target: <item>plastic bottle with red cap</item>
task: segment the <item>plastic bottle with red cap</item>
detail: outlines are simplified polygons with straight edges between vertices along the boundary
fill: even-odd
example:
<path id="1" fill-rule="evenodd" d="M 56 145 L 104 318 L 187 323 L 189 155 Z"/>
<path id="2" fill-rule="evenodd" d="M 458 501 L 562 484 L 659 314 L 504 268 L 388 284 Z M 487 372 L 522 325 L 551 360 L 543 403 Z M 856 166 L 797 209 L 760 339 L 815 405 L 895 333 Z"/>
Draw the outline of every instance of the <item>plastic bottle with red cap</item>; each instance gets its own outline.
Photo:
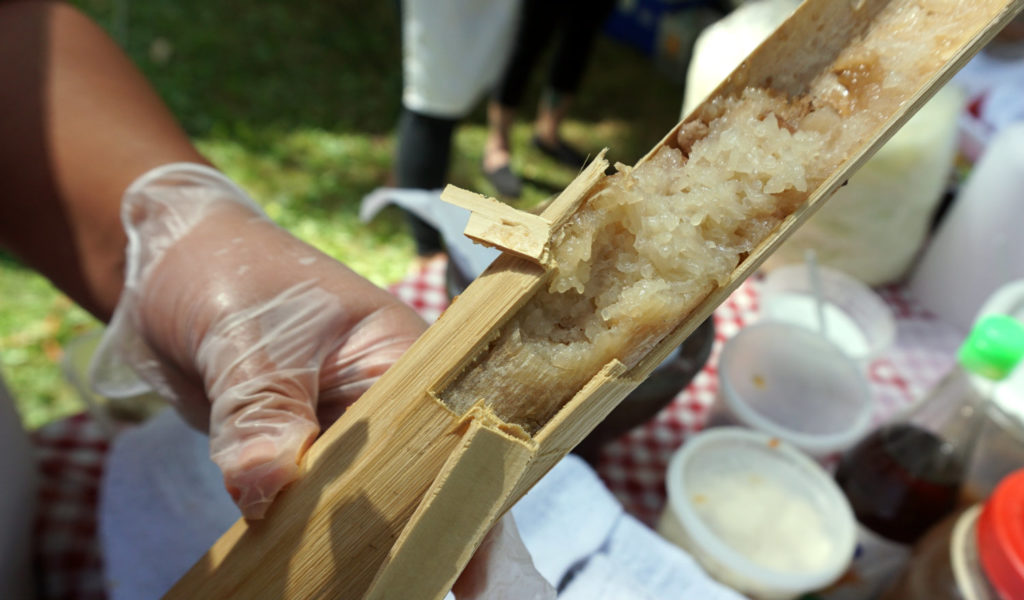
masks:
<path id="1" fill-rule="evenodd" d="M 915 547 L 911 560 L 896 583 L 883 595 L 881 600 L 1024 600 L 1024 468 L 1006 477 L 984 503 L 975 505 L 945 520 L 932 529 Z"/>

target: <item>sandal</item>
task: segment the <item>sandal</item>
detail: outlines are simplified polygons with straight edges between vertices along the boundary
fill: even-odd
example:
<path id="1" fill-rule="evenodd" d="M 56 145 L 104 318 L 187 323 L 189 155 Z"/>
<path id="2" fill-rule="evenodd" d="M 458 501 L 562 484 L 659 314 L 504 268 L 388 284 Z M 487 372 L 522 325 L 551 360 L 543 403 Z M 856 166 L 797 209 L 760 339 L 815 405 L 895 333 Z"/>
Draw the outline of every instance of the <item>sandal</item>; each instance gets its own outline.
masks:
<path id="1" fill-rule="evenodd" d="M 544 154 L 558 162 L 574 168 L 583 168 L 587 163 L 587 157 L 559 138 L 554 145 L 550 145 L 543 141 L 535 135 L 532 139 L 532 144 Z"/>
<path id="2" fill-rule="evenodd" d="M 485 177 L 494 187 L 500 195 L 512 198 L 519 198 L 522 192 L 522 180 L 506 165 L 492 171 L 483 169 L 483 173 Z"/>

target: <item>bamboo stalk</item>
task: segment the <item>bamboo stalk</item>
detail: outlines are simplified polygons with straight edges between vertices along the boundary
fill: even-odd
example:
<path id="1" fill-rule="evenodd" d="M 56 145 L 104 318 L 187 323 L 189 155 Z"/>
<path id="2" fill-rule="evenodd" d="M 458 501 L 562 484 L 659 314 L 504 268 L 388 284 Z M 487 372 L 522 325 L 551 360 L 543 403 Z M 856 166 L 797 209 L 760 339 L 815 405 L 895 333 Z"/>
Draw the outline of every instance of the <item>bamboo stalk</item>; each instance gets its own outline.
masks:
<path id="1" fill-rule="evenodd" d="M 515 255 L 543 264 L 549 260 L 548 247 L 553 225 L 543 217 L 520 211 L 502 202 L 449 185 L 442 193 L 442 199 L 449 203 L 471 211 L 470 218 L 463 233 L 471 239 L 486 246 L 498 248 Z"/>
<path id="2" fill-rule="evenodd" d="M 902 74 L 909 84 L 849 110 L 873 110 L 879 114 L 876 126 L 770 235 L 748 254 L 722 283 L 709 283 L 707 295 L 681 310 L 659 342 L 643 348 L 636 360 L 613 359 L 581 380 L 557 382 L 568 401 L 532 429 L 475 400 L 462 414 L 445 404 L 466 378 L 486 368 L 503 332 L 551 277 L 551 249 L 564 227 L 605 184 L 603 157 L 596 160 L 539 217 L 518 215 L 465 192 L 447 192 L 478 212 L 475 236 L 509 250 L 470 286 L 382 379 L 313 445 L 303 462 L 301 478 L 275 501 L 264 522 L 237 522 L 169 593 L 166 598 L 441 598 L 491 525 L 702 322 L 797 227 L 933 93 L 1024 6 L 1024 0 L 978 0 L 959 13 L 938 13 L 957 23 L 956 34 L 915 31 L 916 39 L 939 53 Z M 702 135 L 701 125 L 716 109 L 716 101 L 739 97 L 747 87 L 770 89 L 793 98 L 810 95 L 822 102 L 821 78 L 849 73 L 869 75 L 869 66 L 848 63 L 904 7 L 924 6 L 933 12 L 950 10 L 947 0 L 808 0 L 699 107 L 643 159 L 648 162 L 661 147 L 685 149 Z M 514 376 L 529 380 L 529 371 Z"/>

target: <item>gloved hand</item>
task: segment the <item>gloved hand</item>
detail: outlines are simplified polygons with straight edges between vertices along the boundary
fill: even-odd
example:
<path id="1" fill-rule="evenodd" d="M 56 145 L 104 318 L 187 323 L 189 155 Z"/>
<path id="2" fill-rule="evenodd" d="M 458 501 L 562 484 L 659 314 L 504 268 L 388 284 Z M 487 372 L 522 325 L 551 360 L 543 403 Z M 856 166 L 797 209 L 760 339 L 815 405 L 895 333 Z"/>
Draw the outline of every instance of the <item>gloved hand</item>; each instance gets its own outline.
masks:
<path id="1" fill-rule="evenodd" d="M 274 225 L 242 190 L 214 169 L 194 164 L 171 164 L 142 175 L 125 193 L 121 215 L 129 238 L 124 291 L 90 369 L 94 387 L 105 396 L 132 396 L 151 388 L 170 401 L 194 427 L 210 432 L 211 456 L 223 471 L 225 483 L 246 518 L 261 518 L 277 493 L 297 476 L 299 459 L 323 427 L 329 425 L 377 379 L 427 327 L 411 309 L 347 268 Z M 457 600 L 551 599 L 555 592 L 535 569 L 509 515 L 490 532 L 457 586 Z"/>
<path id="2" fill-rule="evenodd" d="M 96 390 L 111 397 L 134 395 L 150 386 L 167 399 L 197 428 L 210 431 L 211 456 L 223 472 L 226 486 L 246 518 L 261 518 L 277 493 L 297 476 L 298 460 L 321 430 L 332 422 L 376 380 L 426 327 L 411 309 L 344 266 L 275 226 L 240 188 L 214 169 L 194 164 L 172 164 L 149 171 L 127 189 L 121 216 L 129 236 L 125 286 L 112 320 L 90 370 Z"/>

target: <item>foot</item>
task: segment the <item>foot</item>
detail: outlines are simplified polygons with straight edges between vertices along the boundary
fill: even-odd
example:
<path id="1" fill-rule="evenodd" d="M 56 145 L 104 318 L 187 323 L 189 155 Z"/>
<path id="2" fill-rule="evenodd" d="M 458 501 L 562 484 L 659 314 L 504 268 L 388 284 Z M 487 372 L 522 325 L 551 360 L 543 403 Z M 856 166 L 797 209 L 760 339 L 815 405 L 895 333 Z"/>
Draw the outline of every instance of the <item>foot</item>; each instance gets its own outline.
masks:
<path id="1" fill-rule="evenodd" d="M 522 192 L 522 181 L 507 164 L 493 170 L 488 170 L 485 165 L 483 172 L 486 178 L 494 187 L 500 195 L 512 198 L 519 198 Z"/>
<path id="2" fill-rule="evenodd" d="M 488 105 L 488 131 L 483 150 L 482 165 L 482 171 L 486 178 L 495 188 L 499 195 L 511 198 L 519 198 L 522 192 L 522 183 L 519 177 L 510 169 L 511 159 L 511 140 L 510 135 L 515 116 L 515 109 L 504 106 L 493 100 Z"/>
<path id="3" fill-rule="evenodd" d="M 488 181 L 495 187 L 499 195 L 517 199 L 522 194 L 522 183 L 520 179 L 510 168 L 511 155 L 507 148 L 499 145 L 488 143 L 485 149 L 482 165 L 483 172 Z"/>
<path id="4" fill-rule="evenodd" d="M 583 168 L 587 163 L 587 157 L 558 137 L 551 139 L 543 139 L 540 135 L 535 135 L 532 140 L 533 145 L 543 153 L 558 162 L 570 167 L 577 168 Z"/>

